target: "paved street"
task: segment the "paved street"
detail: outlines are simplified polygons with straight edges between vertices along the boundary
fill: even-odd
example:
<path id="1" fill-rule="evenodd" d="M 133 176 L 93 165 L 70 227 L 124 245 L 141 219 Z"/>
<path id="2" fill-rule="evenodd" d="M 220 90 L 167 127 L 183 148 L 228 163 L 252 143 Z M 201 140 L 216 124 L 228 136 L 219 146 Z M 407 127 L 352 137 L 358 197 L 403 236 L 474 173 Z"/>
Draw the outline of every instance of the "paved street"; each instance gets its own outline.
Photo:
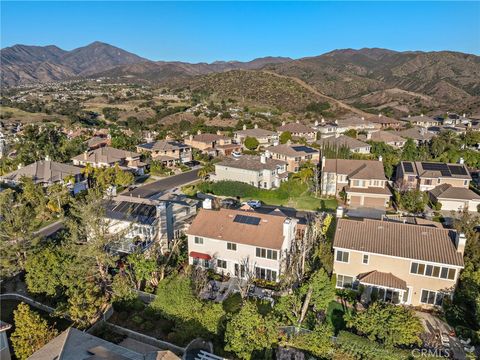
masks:
<path id="1" fill-rule="evenodd" d="M 149 198 L 158 194 L 169 190 L 195 181 L 199 179 L 198 175 L 199 169 L 195 169 L 187 172 L 172 176 L 156 181 L 139 187 L 130 191 L 123 192 L 123 195 L 146 198 Z"/>
<path id="2" fill-rule="evenodd" d="M 63 220 L 59 220 L 42 228 L 36 232 L 35 231 L 35 235 L 40 237 L 43 238 L 51 236 L 57 232 L 65 227 Z"/>

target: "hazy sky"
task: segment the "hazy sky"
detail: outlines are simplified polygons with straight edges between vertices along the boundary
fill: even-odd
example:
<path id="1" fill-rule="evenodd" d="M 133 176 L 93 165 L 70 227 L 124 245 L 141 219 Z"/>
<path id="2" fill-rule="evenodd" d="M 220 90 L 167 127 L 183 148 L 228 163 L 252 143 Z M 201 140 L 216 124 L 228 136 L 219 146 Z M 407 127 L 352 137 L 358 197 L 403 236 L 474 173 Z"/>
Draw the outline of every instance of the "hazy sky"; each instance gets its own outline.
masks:
<path id="1" fill-rule="evenodd" d="M 247 60 L 264 56 L 287 56 L 295 58 L 317 55 L 334 49 L 345 48 L 379 47 L 397 50 L 454 50 L 480 55 L 480 2 L 243 2 L 21 2 L 8 2 L 1 0 L 1 48 L 17 44 L 40 45 L 54 44 L 67 50 L 86 45 L 96 40 L 109 43 L 153 60 L 176 60 L 194 62 L 222 60 Z"/>

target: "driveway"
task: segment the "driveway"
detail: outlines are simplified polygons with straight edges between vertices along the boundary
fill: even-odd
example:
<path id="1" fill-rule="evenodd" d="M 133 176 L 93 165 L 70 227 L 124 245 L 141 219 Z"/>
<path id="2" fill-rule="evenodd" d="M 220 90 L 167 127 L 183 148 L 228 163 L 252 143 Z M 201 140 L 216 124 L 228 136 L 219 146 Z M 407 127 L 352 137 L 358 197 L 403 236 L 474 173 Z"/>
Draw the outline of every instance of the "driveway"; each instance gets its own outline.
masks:
<path id="1" fill-rule="evenodd" d="M 174 188 L 182 186 L 193 182 L 199 180 L 198 173 L 200 169 L 197 169 L 169 177 L 141 186 L 130 191 L 125 191 L 122 195 L 145 198 L 149 198 L 153 197 L 158 194 L 163 193 Z"/>
<path id="2" fill-rule="evenodd" d="M 349 217 L 358 218 L 382 219 L 386 212 L 385 210 L 363 207 L 360 207 L 356 208 L 351 208 L 347 209 L 346 216 L 347 214 Z"/>

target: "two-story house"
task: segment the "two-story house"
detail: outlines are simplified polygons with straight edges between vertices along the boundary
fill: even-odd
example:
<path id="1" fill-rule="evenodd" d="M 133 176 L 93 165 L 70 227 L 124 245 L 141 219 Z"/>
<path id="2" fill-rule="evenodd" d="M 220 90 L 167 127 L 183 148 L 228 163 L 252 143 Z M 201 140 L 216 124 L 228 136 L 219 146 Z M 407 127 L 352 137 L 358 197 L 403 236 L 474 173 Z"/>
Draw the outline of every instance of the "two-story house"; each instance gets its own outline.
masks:
<path id="1" fill-rule="evenodd" d="M 109 245 L 109 249 L 114 252 L 123 253 L 141 252 L 145 251 L 155 244 L 167 250 L 171 240 L 182 236 L 196 212 L 197 202 L 182 197 L 159 200 L 154 200 L 120 195 L 106 201 L 105 206 L 105 216 L 108 226 L 108 231 L 112 236 L 113 240 Z"/>
<path id="2" fill-rule="evenodd" d="M 441 210 L 454 210 L 454 211 L 466 209 L 475 212 L 480 204 L 480 196 L 468 188 L 472 178 L 467 168 L 461 159 L 459 164 L 440 163 L 428 162 L 419 162 L 403 161 L 398 165 L 396 173 L 396 186 L 401 189 L 418 189 L 423 192 L 428 191 L 430 197 L 432 201 L 441 203 Z"/>
<path id="3" fill-rule="evenodd" d="M 232 139 L 219 133 L 215 134 L 203 133 L 203 135 L 200 131 L 197 135 L 191 135 L 185 139 L 185 144 L 186 144 L 206 154 L 213 156 L 228 156 L 232 154 L 232 152 L 241 152 L 242 148 L 241 144 L 234 144 Z"/>
<path id="4" fill-rule="evenodd" d="M 233 210 L 228 209 L 212 210 L 201 209 L 187 232 L 188 242 L 189 264 L 211 268 L 217 272 L 240 278 L 252 277 L 274 282 L 278 282 L 284 268 L 287 256 L 296 237 L 298 220 L 288 217 L 280 213 L 274 214 L 264 214 L 251 211 Z"/>
<path id="5" fill-rule="evenodd" d="M 298 120 L 294 123 L 290 123 L 282 122 L 282 126 L 276 129 L 279 135 L 285 132 L 290 132 L 293 138 L 303 138 L 308 142 L 312 142 L 316 140 L 316 136 L 317 132 L 311 127 L 300 123 Z"/>
<path id="6" fill-rule="evenodd" d="M 87 189 L 87 182 L 82 172 L 82 168 L 67 164 L 51 161 L 47 156 L 46 160 L 40 160 L 23 167 L 21 166 L 16 170 L 7 174 L 0 176 L 0 180 L 8 184 L 14 185 L 18 185 L 23 177 L 31 178 L 35 184 L 40 184 L 44 186 L 49 186 L 53 184 L 60 183 L 66 186 L 75 194 Z"/>
<path id="7" fill-rule="evenodd" d="M 139 175 L 143 175 L 144 173 L 145 164 L 141 161 L 139 153 L 136 153 L 107 146 L 105 147 L 100 147 L 93 150 L 85 151 L 84 153 L 74 157 L 72 161 L 74 165 L 86 166 L 88 164 L 95 168 L 110 167 L 117 165 L 123 170 L 132 171 Z"/>
<path id="8" fill-rule="evenodd" d="M 246 125 L 243 126 L 243 130 L 236 131 L 234 134 L 234 139 L 237 144 L 243 144 L 247 137 L 255 138 L 259 142 L 259 146 L 263 147 L 273 145 L 278 143 L 279 138 L 277 132 L 272 131 L 258 128 L 258 124 L 255 124 L 253 129 L 247 129 Z"/>
<path id="9" fill-rule="evenodd" d="M 341 191 L 346 192 L 346 200 L 347 204 L 353 207 L 362 207 L 383 208 L 387 207 L 391 196 L 391 192 L 388 188 L 381 157 L 379 161 L 371 160 L 330 159 L 323 157 L 321 168 L 321 194 L 329 196 L 338 196 Z"/>
<path id="10" fill-rule="evenodd" d="M 175 166 L 176 164 L 189 162 L 193 160 L 192 150 L 191 146 L 185 144 L 178 141 L 172 140 L 159 140 L 159 141 L 142 144 L 137 146 L 136 150 L 140 153 L 144 152 L 151 154 L 153 160 L 157 161 L 161 161 L 165 166 L 170 167 Z"/>
<path id="11" fill-rule="evenodd" d="M 417 146 L 429 143 L 435 135 L 433 133 L 429 132 L 427 128 L 415 126 L 408 129 L 397 131 L 395 133 L 403 138 L 407 139 L 411 139 L 415 142 Z"/>
<path id="12" fill-rule="evenodd" d="M 440 306 L 445 296 L 450 296 L 454 291 L 460 272 L 464 265 L 463 254 L 466 240 L 464 235 L 448 229 L 418 225 L 366 219 L 362 220 L 338 219 L 333 245 L 335 251 L 333 270 L 336 276 L 336 287 L 341 288 L 363 289 L 362 300 L 366 302 L 376 299 L 393 303 L 425 307 Z"/>
<path id="13" fill-rule="evenodd" d="M 427 128 L 429 127 L 436 126 L 440 126 L 442 125 L 442 121 L 438 119 L 435 119 L 431 117 L 430 117 L 423 114 L 415 116 L 408 115 L 408 116 L 401 119 L 402 120 L 409 123 L 414 126 L 419 126 Z"/>
<path id="14" fill-rule="evenodd" d="M 324 150 L 330 149 L 333 150 L 339 150 L 343 148 L 347 148 L 350 152 L 354 153 L 365 154 L 370 154 L 371 146 L 370 144 L 348 136 L 335 134 L 337 135 L 333 136 L 322 138 L 316 141 L 316 144 L 320 145 L 321 149 Z"/>
<path id="15" fill-rule="evenodd" d="M 236 157 L 229 157 L 220 162 L 215 164 L 215 174 L 210 177 L 214 181 L 219 181 L 226 180 L 243 182 L 259 188 L 270 189 L 279 187 L 282 181 L 288 180 L 287 164 L 286 162 L 269 158 L 263 154 L 261 156 L 243 155 Z"/>
<path id="16" fill-rule="evenodd" d="M 273 159 L 284 161 L 287 163 L 287 170 L 290 172 L 298 172 L 302 164 L 309 162 L 315 164 L 319 164 L 320 154 L 318 150 L 304 145 L 298 144 L 293 144 L 289 141 L 285 144 L 273 146 L 266 148 L 266 153 L 267 157 L 271 157 Z"/>
<path id="17" fill-rule="evenodd" d="M 315 121 L 314 129 L 319 133 L 321 138 L 342 134 L 349 130 L 362 131 L 373 131 L 381 128 L 381 125 L 373 123 L 367 120 L 363 117 L 352 116 L 347 118 L 342 119 L 338 119 L 333 122 L 327 122 L 322 117 L 321 122 Z"/>
<path id="18" fill-rule="evenodd" d="M 406 143 L 406 139 L 405 139 L 393 132 L 380 130 L 378 131 L 369 132 L 362 138 L 360 135 L 359 138 L 366 140 L 377 142 L 382 142 L 388 145 L 398 149 L 403 147 Z"/>

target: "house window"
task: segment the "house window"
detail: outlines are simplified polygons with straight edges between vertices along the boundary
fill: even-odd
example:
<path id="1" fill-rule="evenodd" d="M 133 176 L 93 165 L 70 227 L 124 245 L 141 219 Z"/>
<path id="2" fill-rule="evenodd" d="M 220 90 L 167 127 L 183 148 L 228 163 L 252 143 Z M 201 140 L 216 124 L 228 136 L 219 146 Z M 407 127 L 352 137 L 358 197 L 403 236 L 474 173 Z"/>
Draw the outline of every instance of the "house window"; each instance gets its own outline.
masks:
<path id="1" fill-rule="evenodd" d="M 227 250 L 236 251 L 237 249 L 237 244 L 233 243 L 227 242 Z"/>
<path id="2" fill-rule="evenodd" d="M 426 304 L 440 306 L 442 305 L 445 294 L 440 292 L 437 292 L 429 290 L 422 290 L 420 302 L 424 304 Z"/>
<path id="3" fill-rule="evenodd" d="M 217 267 L 219 268 L 226 269 L 227 267 L 227 262 L 225 260 L 217 259 Z"/>
<path id="4" fill-rule="evenodd" d="M 348 263 L 349 261 L 349 252 L 348 252 L 337 250 L 336 255 L 336 261 L 341 262 Z"/>
<path id="5" fill-rule="evenodd" d="M 256 248 L 256 257 L 269 259 L 273 260 L 277 260 L 278 256 L 278 252 L 275 250 L 268 249 L 262 248 Z"/>
<path id="6" fill-rule="evenodd" d="M 336 278 L 336 286 L 340 288 L 344 288 L 346 287 L 351 288 L 353 283 L 353 277 L 349 276 L 341 275 L 337 275 Z"/>
<path id="7" fill-rule="evenodd" d="M 454 268 L 442 267 L 431 265 L 427 265 L 419 263 L 412 262 L 411 267 L 411 273 L 413 274 L 422 275 L 439 278 L 453 280 L 455 279 L 456 271 Z"/>
<path id="8" fill-rule="evenodd" d="M 468 180 L 464 180 L 464 186 L 467 186 L 468 184 Z"/>
<path id="9" fill-rule="evenodd" d="M 203 238 L 199 237 L 195 237 L 194 239 L 194 243 L 196 244 L 203 245 Z"/>
<path id="10" fill-rule="evenodd" d="M 277 272 L 274 270 L 257 267 L 255 269 L 256 278 L 259 279 L 263 279 L 269 281 L 276 281 L 277 277 Z"/>
<path id="11" fill-rule="evenodd" d="M 447 278 L 450 280 L 454 280 L 455 279 L 456 271 L 455 269 L 451 268 L 448 270 L 448 274 Z"/>
<path id="12" fill-rule="evenodd" d="M 369 256 L 368 254 L 364 254 L 363 256 L 362 263 L 364 264 L 368 264 L 369 262 Z"/>
<path id="13" fill-rule="evenodd" d="M 432 179 L 426 179 L 425 181 L 425 185 L 432 185 Z"/>
<path id="14" fill-rule="evenodd" d="M 240 265 L 237 263 L 235 263 L 234 266 L 234 274 L 237 278 L 238 277 L 244 278 L 245 276 L 245 265 Z"/>

